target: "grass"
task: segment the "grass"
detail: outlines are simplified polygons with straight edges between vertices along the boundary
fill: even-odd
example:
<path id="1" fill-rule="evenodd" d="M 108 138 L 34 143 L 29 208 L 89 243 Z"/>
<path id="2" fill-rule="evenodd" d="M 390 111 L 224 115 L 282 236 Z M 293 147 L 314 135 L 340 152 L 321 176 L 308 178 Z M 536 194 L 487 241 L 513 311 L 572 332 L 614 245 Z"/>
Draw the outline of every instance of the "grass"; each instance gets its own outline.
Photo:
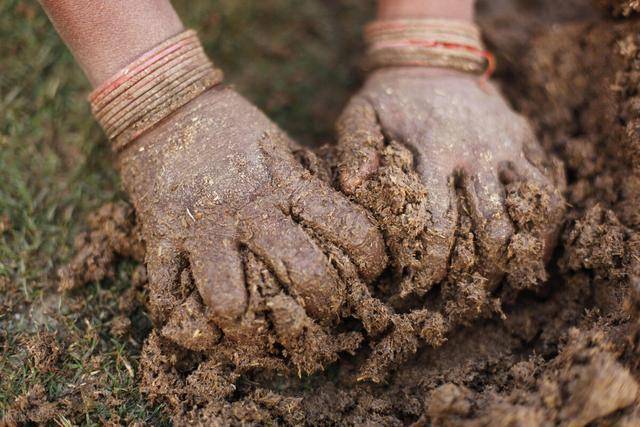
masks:
<path id="1" fill-rule="evenodd" d="M 63 296 L 56 291 L 56 270 L 73 255 L 73 239 L 85 226 L 85 216 L 103 203 L 126 198 L 111 164 L 112 156 L 97 125 L 91 118 L 85 98 L 89 90 L 87 82 L 35 1 L 0 0 L 0 211 L 0 419 L 11 414 L 19 419 L 63 425 L 115 423 L 168 423 L 162 407 L 149 406 L 137 386 L 137 361 L 147 326 L 137 328 L 136 336 L 116 337 L 110 330 L 118 311 L 118 299 L 129 286 L 133 262 L 123 260 L 114 279 L 92 284 Z M 254 2 L 231 0 L 194 0 L 174 3 L 187 25 L 200 31 L 206 49 L 227 75 L 227 80 L 300 141 L 307 144 L 330 141 L 336 116 L 358 83 L 357 65 L 360 49 L 359 29 L 371 12 L 371 3 L 354 0 L 273 0 Z M 134 325 L 148 325 L 143 308 L 136 312 Z"/>

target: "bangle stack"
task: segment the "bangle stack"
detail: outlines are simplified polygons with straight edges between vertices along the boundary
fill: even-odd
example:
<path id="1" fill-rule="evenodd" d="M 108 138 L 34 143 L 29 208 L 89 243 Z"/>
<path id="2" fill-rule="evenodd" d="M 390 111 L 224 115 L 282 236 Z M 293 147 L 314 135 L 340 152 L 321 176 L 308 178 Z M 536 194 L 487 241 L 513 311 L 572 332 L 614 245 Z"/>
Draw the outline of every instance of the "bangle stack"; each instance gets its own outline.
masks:
<path id="1" fill-rule="evenodd" d="M 162 43 L 140 57 L 92 92 L 89 97 L 93 114 L 113 144 L 114 149 L 118 151 L 180 107 L 192 100 L 208 89 L 222 82 L 223 74 L 221 70 L 215 68 L 204 52 L 196 33 L 192 30 L 188 30 Z"/>
<path id="2" fill-rule="evenodd" d="M 484 48 L 479 28 L 474 24 L 469 22 L 446 19 L 397 19 L 371 22 L 365 29 L 365 40 L 368 46 L 367 57 L 367 67 L 371 69 L 394 66 L 416 66 L 448 68 L 471 73 L 488 75 L 493 71 L 494 63 L 493 56 Z"/>

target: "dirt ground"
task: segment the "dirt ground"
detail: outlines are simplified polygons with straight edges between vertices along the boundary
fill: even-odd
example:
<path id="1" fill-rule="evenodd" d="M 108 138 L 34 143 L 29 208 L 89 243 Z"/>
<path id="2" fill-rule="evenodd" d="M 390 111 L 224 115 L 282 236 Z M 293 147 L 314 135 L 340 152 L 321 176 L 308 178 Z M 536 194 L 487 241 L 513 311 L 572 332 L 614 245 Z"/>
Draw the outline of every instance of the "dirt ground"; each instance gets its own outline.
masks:
<path id="1" fill-rule="evenodd" d="M 94 374 L 62 393 L 49 383 L 31 383 L 5 405 L 5 421 L 60 421 L 59 411 L 64 411 L 64 420 L 90 423 L 99 420 L 216 424 L 403 425 L 533 426 L 554 425 L 640 425 L 639 385 L 640 305 L 640 132 L 640 39 L 634 1 L 554 1 L 495 0 L 482 2 L 478 9 L 488 44 L 497 55 L 500 65 L 496 77 L 515 108 L 529 117 L 545 148 L 564 162 L 567 206 L 561 240 L 547 268 L 522 258 L 515 261 L 519 277 L 530 278 L 534 286 L 512 286 L 515 281 L 489 291 L 464 275 L 408 305 L 395 305 L 388 277 L 367 288 L 337 251 L 334 255 L 341 274 L 350 285 L 347 297 L 355 315 L 334 328 L 323 328 L 296 311 L 267 268 L 249 254 L 246 262 L 262 273 L 248 279 L 251 311 L 266 328 L 244 345 L 229 341 L 204 318 L 202 305 L 186 272 L 172 293 L 175 308 L 165 324 L 151 325 L 146 314 L 144 244 L 138 237 L 134 214 L 126 202 L 117 200 L 94 211 L 86 220 L 86 231 L 76 237 L 74 258 L 59 270 L 56 285 L 78 305 L 86 304 L 88 283 L 114 287 L 115 294 L 96 302 L 108 308 L 105 337 L 137 343 L 122 347 L 114 363 L 121 368 L 141 397 L 120 396 L 103 386 L 111 377 L 101 364 L 114 351 L 108 347 L 89 350 L 90 358 L 75 362 L 92 365 Z M 6 356 L 9 345 L 24 345 L 28 369 L 62 377 L 75 341 L 50 327 L 20 338 L 3 337 Z M 545 217 L 544 205 L 531 187 L 508 188 L 509 207 L 525 225 Z M 101 396 L 111 399 L 102 413 L 87 415 L 87 400 Z M 405 171 L 410 163 L 401 151 L 388 150 L 389 163 Z M 140 400 L 141 414 L 113 413 L 114 406 Z M 473 256 L 473 242 L 456 254 L 460 266 Z M 356 13 L 358 8 L 325 2 L 326 10 Z M 328 135 L 321 131 L 297 135 L 309 141 Z M 321 113 L 319 119 L 335 120 L 331 113 Z M 412 190 L 410 173 L 404 183 Z M 528 245 L 525 234 L 519 244 Z"/>

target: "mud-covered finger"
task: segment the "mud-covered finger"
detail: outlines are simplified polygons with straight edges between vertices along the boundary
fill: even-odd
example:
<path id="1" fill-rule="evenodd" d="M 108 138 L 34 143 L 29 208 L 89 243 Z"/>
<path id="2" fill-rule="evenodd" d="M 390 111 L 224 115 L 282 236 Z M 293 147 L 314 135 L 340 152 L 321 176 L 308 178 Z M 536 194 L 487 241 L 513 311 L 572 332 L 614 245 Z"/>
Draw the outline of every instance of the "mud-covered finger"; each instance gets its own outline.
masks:
<path id="1" fill-rule="evenodd" d="M 366 99 L 356 96 L 350 100 L 337 123 L 339 165 L 338 170 L 338 179 L 341 190 L 348 194 L 353 194 L 362 183 L 378 169 L 380 160 L 379 151 L 384 147 L 384 137 L 378 121 L 376 112 L 373 107 Z"/>
<path id="2" fill-rule="evenodd" d="M 424 285 L 430 286 L 441 281 L 446 276 L 448 263 L 454 243 L 457 223 L 458 207 L 457 196 L 455 190 L 455 183 L 450 171 L 441 168 L 434 164 L 426 164 L 418 166 L 418 171 L 425 186 L 428 190 L 426 202 L 426 208 L 431 216 L 429 223 L 422 233 L 423 249 L 418 255 L 422 270 L 425 281 Z"/>
<path id="3" fill-rule="evenodd" d="M 509 241 L 514 232 L 514 228 L 506 209 L 505 200 L 505 191 L 496 171 L 492 169 L 484 171 L 479 171 L 472 174 L 462 174 L 462 185 L 467 205 L 472 221 L 477 244 L 481 252 L 478 262 L 479 272 L 493 284 L 498 282 L 504 273 L 506 259 L 505 254 Z"/>
<path id="4" fill-rule="evenodd" d="M 147 244 L 146 257 L 145 261 L 147 270 L 149 297 L 149 305 L 151 316 L 156 323 L 162 323 L 166 322 L 173 308 L 181 303 L 179 292 L 180 275 L 184 267 L 184 260 L 174 246 L 167 242 L 151 242 Z"/>
<path id="5" fill-rule="evenodd" d="M 353 203 L 332 188 L 316 179 L 308 179 L 302 178 L 303 184 L 297 186 L 290 198 L 292 215 L 312 229 L 319 235 L 345 252 L 357 267 L 360 274 L 365 281 L 373 281 L 386 267 L 387 260 L 383 238 L 374 219 L 360 206 Z"/>
<path id="6" fill-rule="evenodd" d="M 557 241 L 566 207 L 566 203 L 560 191 L 549 178 L 545 176 L 534 166 L 526 160 L 511 163 L 509 168 L 518 179 L 508 186 L 507 204 L 508 210 L 513 222 L 521 229 L 539 234 L 543 237 L 545 246 L 545 259 L 549 260 Z"/>
<path id="7" fill-rule="evenodd" d="M 353 354 L 360 345 L 363 336 L 356 332 L 343 334 L 329 335 L 321 326 L 308 316 L 306 312 L 291 296 L 281 293 L 267 300 L 267 305 L 271 313 L 270 317 L 277 335 L 279 343 L 286 349 L 287 355 L 298 369 L 308 374 L 321 370 L 328 364 L 337 360 L 339 352 L 348 352 Z"/>
<path id="8" fill-rule="evenodd" d="M 546 177 L 549 181 L 562 190 L 566 187 L 566 177 L 563 162 L 545 151 L 527 122 L 523 128 L 524 134 L 522 137 L 522 155 L 524 160 L 537 169 L 539 173 Z"/>
<path id="9" fill-rule="evenodd" d="M 537 187 L 531 191 L 537 194 L 538 203 L 541 204 L 540 209 L 544 211 L 545 215 L 545 222 L 549 223 L 550 221 L 559 220 L 558 215 L 560 211 L 564 211 L 565 201 L 560 190 L 555 185 L 551 178 L 545 175 L 536 167 L 527 160 L 522 160 L 510 163 L 509 167 L 513 172 L 518 181 L 527 183 L 531 186 Z"/>
<path id="10" fill-rule="evenodd" d="M 190 259 L 192 272 L 199 292 L 213 319 L 221 328 L 237 323 L 245 311 L 247 303 L 247 294 L 245 286 L 243 267 L 237 243 L 230 239 L 222 238 L 207 245 L 196 245 L 190 249 Z"/>
<path id="11" fill-rule="evenodd" d="M 301 303 L 310 316 L 319 321 L 331 323 L 336 320 L 345 298 L 346 290 L 323 252 L 304 230 L 289 217 L 275 207 L 270 210 L 247 214 L 242 226 L 242 242 L 266 264 L 289 293 Z"/>
<path id="12" fill-rule="evenodd" d="M 549 164 L 549 157 L 538 141 L 531 129 L 528 126 L 523 129 L 524 134 L 522 138 L 522 145 L 524 157 L 542 173 L 549 176 L 550 171 L 548 170 Z"/>

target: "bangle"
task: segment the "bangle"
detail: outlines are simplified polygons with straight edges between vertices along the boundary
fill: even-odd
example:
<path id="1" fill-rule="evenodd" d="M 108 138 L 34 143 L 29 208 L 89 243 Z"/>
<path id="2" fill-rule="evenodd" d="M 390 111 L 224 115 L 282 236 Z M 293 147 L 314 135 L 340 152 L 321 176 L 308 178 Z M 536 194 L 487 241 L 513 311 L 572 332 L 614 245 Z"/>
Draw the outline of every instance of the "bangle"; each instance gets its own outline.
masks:
<path id="1" fill-rule="evenodd" d="M 479 28 L 472 23 L 447 19 L 399 19 L 397 20 L 375 21 L 365 27 L 365 40 L 368 47 L 366 59 L 367 68 L 372 69 L 393 66 L 416 66 L 449 68 L 471 73 L 490 75 L 495 68 L 494 59 L 490 52 L 486 51 L 483 45 Z"/>
<path id="2" fill-rule="evenodd" d="M 195 31 L 187 30 L 167 40 L 141 56 L 93 91 L 88 98 L 91 105 L 92 113 L 112 142 L 114 150 L 120 151 L 131 142 L 182 106 L 195 98 L 208 89 L 222 82 L 223 74 L 221 70 L 215 68 L 205 53 Z"/>

